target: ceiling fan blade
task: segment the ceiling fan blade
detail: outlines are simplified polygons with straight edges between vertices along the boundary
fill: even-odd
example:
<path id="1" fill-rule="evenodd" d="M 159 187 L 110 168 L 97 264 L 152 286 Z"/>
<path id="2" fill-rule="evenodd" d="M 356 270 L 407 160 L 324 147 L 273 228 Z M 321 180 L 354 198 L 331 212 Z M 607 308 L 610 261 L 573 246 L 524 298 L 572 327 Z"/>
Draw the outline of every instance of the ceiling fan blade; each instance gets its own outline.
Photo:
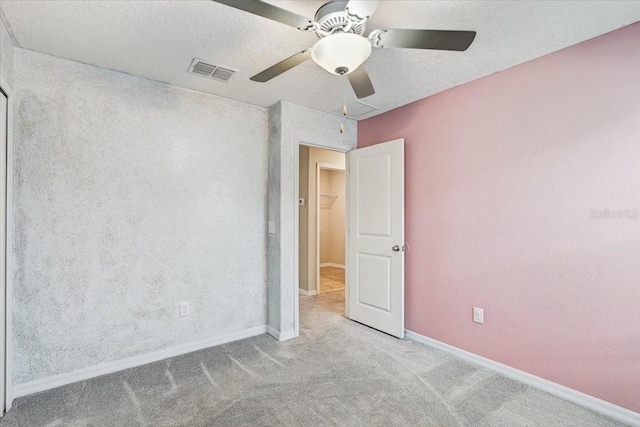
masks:
<path id="1" fill-rule="evenodd" d="M 439 50 L 465 51 L 472 43 L 476 35 L 476 31 L 423 30 L 401 29 L 380 29 L 374 31 L 369 35 L 369 39 L 374 47 L 393 48 L 432 49 Z"/>
<path id="2" fill-rule="evenodd" d="M 366 70 L 362 64 L 360 67 L 359 67 L 351 73 L 347 75 L 350 83 L 358 99 L 367 97 L 373 95 L 375 92 L 372 83 Z"/>
<path id="3" fill-rule="evenodd" d="M 269 19 L 297 28 L 303 31 L 310 31 L 314 29 L 314 21 L 290 11 L 259 0 L 211 0 L 218 3 L 251 13 Z"/>
<path id="4" fill-rule="evenodd" d="M 367 19 L 373 14 L 378 7 L 382 0 L 350 0 L 346 6 L 345 11 L 348 16 L 355 17 L 360 20 Z"/>
<path id="5" fill-rule="evenodd" d="M 311 49 L 307 49 L 292 56 L 255 75 L 249 79 L 250 80 L 263 83 L 268 81 L 304 62 L 311 57 Z"/>

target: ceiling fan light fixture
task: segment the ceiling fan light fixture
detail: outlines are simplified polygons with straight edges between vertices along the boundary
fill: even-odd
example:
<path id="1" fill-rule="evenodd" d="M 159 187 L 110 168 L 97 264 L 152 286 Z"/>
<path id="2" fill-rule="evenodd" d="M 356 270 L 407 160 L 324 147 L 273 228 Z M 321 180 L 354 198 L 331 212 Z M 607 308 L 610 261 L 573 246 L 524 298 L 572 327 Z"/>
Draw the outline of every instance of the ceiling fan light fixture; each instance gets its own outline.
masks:
<path id="1" fill-rule="evenodd" d="M 354 71 L 368 59 L 372 50 L 369 40 L 359 35 L 351 33 L 338 33 L 323 38 L 317 41 L 313 47 L 311 54 L 313 61 L 329 72 L 336 75 L 347 74 Z"/>

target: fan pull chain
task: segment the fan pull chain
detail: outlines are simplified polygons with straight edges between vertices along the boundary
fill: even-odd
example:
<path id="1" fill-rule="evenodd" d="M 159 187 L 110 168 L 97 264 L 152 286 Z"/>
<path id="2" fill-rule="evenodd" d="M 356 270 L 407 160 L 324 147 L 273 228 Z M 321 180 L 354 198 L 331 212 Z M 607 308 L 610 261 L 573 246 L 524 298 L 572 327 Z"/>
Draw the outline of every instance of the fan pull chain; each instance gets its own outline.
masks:
<path id="1" fill-rule="evenodd" d="M 347 107 L 345 103 L 345 86 L 346 76 L 343 75 L 342 78 L 341 99 L 343 104 L 343 108 L 342 112 L 344 118 L 347 114 Z M 340 123 L 339 130 L 342 135 L 344 132 L 344 123 Z"/>

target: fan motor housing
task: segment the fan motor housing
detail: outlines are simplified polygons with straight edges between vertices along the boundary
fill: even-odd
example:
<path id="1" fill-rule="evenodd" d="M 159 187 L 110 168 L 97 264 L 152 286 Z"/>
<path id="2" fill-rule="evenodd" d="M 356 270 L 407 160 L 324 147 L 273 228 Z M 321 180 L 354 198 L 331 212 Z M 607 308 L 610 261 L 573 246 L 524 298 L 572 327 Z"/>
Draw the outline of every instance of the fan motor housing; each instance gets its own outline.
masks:
<path id="1" fill-rule="evenodd" d="M 361 21 L 360 22 L 349 19 L 344 11 L 348 2 L 339 0 L 327 3 L 319 8 L 315 15 L 315 21 L 319 24 L 319 28 L 317 32 L 318 37 L 322 38 L 332 34 L 338 31 L 363 35 L 365 31 L 366 27 L 365 23 Z"/>

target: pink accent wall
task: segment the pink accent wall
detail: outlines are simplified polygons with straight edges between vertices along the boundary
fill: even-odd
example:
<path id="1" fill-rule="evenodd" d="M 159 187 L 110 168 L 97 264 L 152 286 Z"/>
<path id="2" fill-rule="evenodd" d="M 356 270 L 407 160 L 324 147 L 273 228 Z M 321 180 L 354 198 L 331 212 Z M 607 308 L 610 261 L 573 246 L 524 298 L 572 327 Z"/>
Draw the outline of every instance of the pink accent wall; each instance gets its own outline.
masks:
<path id="1" fill-rule="evenodd" d="M 359 123 L 358 148 L 401 137 L 406 141 L 406 239 L 411 249 L 406 255 L 406 327 L 410 330 L 500 362 L 640 413 L 640 200 L 640 22 L 630 26 L 518 66 L 435 95 Z M 595 219 L 593 211 L 629 209 L 628 218 Z M 485 325 L 472 323 L 472 305 L 484 308 Z M 451 53 L 451 62 L 459 54 Z"/>

